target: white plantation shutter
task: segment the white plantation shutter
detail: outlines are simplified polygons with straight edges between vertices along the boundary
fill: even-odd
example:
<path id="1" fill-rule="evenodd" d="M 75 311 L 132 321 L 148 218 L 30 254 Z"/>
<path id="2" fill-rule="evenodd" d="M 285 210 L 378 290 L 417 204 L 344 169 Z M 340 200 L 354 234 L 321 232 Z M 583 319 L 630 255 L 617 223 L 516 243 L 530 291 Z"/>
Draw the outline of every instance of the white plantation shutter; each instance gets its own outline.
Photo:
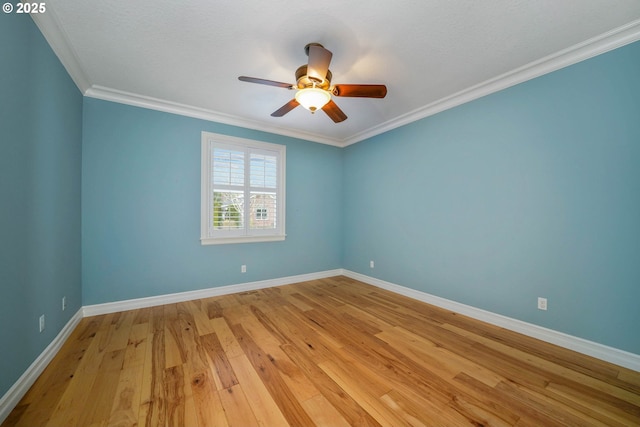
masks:
<path id="1" fill-rule="evenodd" d="M 232 243 L 280 240 L 284 239 L 284 218 L 285 146 L 203 132 L 202 137 L 202 159 L 201 238 L 202 244 Z"/>
<path id="2" fill-rule="evenodd" d="M 277 153 L 265 150 L 257 151 L 257 150 L 250 153 L 250 222 L 249 227 L 253 230 L 272 230 L 277 228 L 277 200 L 278 196 L 277 191 L 277 168 L 278 158 Z"/>
<path id="3" fill-rule="evenodd" d="M 211 222 L 210 226 L 215 230 L 240 231 L 244 229 L 244 212 L 245 152 L 219 147 L 213 147 L 211 156 L 212 168 L 213 200 Z M 239 231 L 233 234 L 242 235 Z M 211 235 L 214 230 L 210 230 Z"/>
<path id="4" fill-rule="evenodd" d="M 231 185 L 244 186 L 244 152 L 240 151 L 214 147 L 211 158 L 213 170 L 213 178 L 214 184 L 223 185 Z"/>

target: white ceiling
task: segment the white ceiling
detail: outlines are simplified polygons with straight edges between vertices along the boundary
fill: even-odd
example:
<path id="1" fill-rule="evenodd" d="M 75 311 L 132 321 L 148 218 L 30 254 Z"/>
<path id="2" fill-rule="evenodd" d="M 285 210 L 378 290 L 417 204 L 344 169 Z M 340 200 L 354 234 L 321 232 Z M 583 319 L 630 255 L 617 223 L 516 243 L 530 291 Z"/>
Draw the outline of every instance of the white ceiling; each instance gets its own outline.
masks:
<path id="1" fill-rule="evenodd" d="M 183 0 L 46 0 L 47 12 L 33 18 L 82 92 L 88 96 L 148 107 L 340 146 L 344 146 L 426 116 L 640 39 L 640 0 L 327 0 L 319 3 L 290 0 Z M 294 70 L 308 61 L 303 48 L 310 42 L 318 42 L 334 53 L 330 67 L 334 83 L 386 83 L 389 92 L 385 99 L 334 98 L 349 119 L 336 125 L 322 112 L 313 115 L 300 106 L 280 119 L 269 114 L 290 100 L 294 93 L 285 89 L 242 82 L 236 78 L 242 75 L 295 83 Z"/>

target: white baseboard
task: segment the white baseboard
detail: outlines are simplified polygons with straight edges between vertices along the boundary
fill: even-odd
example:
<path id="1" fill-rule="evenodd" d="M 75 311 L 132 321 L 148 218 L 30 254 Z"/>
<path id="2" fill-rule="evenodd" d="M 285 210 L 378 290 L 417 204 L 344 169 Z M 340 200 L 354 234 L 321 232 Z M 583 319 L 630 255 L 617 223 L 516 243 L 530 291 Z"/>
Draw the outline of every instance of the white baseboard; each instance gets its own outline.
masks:
<path id="1" fill-rule="evenodd" d="M 170 294 L 94 305 L 84 306 L 82 310 L 85 317 L 156 306 L 205 298 L 279 286 L 313 280 L 341 275 L 344 271 L 341 269 L 319 272 L 244 283 Z"/>
<path id="2" fill-rule="evenodd" d="M 319 272 L 225 286 L 137 299 L 94 305 L 84 306 L 74 315 L 60 332 L 16 382 L 0 399 L 0 425 L 4 421 L 58 352 L 82 318 L 98 315 L 185 301 L 273 287 L 342 275 L 342 269 Z"/>
<path id="3" fill-rule="evenodd" d="M 547 342 L 624 367 L 640 372 L 640 355 L 635 354 L 560 332 L 494 313 L 409 288 L 348 270 L 343 270 L 343 275 L 369 284 L 396 293 L 491 324 Z"/>
<path id="4" fill-rule="evenodd" d="M 82 308 L 76 312 L 53 340 L 6 393 L 0 399 L 0 424 L 2 424 L 23 397 L 55 356 L 83 317 Z"/>
<path id="5" fill-rule="evenodd" d="M 94 305 L 84 306 L 74 315 L 56 337 L 9 390 L 0 399 L 0 424 L 4 421 L 55 356 L 82 318 L 97 315 L 180 302 L 278 286 L 343 275 L 383 289 L 421 301 L 538 339 L 621 366 L 640 372 L 640 355 L 638 355 L 539 326 L 497 314 L 382 280 L 344 269 L 337 269 L 320 272 L 218 287 L 137 299 Z"/>

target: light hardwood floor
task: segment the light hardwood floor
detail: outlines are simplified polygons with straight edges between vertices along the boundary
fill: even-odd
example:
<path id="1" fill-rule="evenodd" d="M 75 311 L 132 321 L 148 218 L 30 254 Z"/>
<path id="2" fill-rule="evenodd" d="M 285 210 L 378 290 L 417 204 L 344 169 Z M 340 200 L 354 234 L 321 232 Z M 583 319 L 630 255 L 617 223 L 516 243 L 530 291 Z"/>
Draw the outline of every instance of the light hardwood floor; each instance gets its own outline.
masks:
<path id="1" fill-rule="evenodd" d="M 640 374 L 346 278 L 338 277 L 279 287 L 83 319 L 51 364 L 3 424 L 25 426 L 289 426 L 403 426 L 540 426 L 573 425 L 625 426 L 640 425 Z"/>

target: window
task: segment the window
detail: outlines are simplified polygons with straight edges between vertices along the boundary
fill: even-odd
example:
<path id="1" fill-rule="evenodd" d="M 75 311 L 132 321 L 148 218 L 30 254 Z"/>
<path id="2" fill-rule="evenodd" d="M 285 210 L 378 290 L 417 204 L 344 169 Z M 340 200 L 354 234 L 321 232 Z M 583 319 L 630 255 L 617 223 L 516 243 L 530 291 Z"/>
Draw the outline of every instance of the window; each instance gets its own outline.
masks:
<path id="1" fill-rule="evenodd" d="M 202 245 L 285 240 L 285 146 L 206 132 L 202 132 L 201 239 Z"/>
<path id="2" fill-rule="evenodd" d="M 268 218 L 267 213 L 267 209 L 265 208 L 256 208 L 256 220 L 267 220 Z"/>

